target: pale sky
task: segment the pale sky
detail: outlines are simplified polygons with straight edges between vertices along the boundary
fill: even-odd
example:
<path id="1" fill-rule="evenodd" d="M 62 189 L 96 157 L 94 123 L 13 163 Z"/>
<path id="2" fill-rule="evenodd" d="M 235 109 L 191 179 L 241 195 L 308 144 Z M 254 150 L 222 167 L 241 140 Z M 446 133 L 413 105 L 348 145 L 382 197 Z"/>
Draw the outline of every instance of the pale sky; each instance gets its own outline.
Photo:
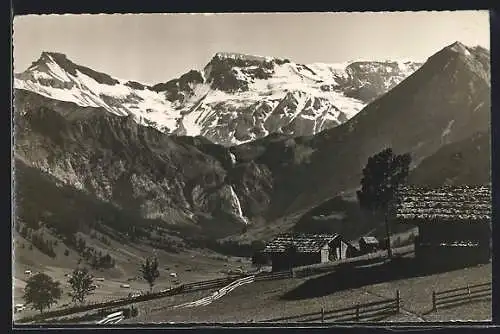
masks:
<path id="1" fill-rule="evenodd" d="M 430 12 L 324 13 L 215 14 L 128 14 L 38 15 L 18 16 L 13 19 L 14 72 L 22 72 L 45 51 L 64 53 L 74 62 L 119 78 L 151 84 L 168 81 L 192 69 L 202 69 L 210 60 L 215 53 L 221 51 L 287 58 L 298 63 L 324 62 L 329 63 L 363 59 L 368 60 L 389 60 L 410 59 L 423 61 L 439 50 L 457 40 L 469 46 L 480 45 L 490 49 L 489 15 L 488 11 L 428 11 Z"/>

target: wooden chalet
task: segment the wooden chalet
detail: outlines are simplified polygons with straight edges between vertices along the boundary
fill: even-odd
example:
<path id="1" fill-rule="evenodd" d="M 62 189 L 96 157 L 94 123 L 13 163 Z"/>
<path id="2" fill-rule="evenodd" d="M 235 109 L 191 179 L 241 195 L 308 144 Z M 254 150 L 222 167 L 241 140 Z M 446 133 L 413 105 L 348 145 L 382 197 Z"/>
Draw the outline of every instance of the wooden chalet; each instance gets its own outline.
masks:
<path id="1" fill-rule="evenodd" d="M 491 253 L 490 245 L 491 239 L 491 190 L 489 186 L 445 186 L 438 188 L 426 188 L 406 186 L 398 189 L 391 207 L 391 217 L 396 223 L 409 224 L 418 227 L 418 235 L 415 240 L 415 256 L 429 264 L 459 264 L 484 263 L 489 262 Z"/>
<path id="2" fill-rule="evenodd" d="M 354 256 L 356 249 L 351 245 L 342 239 L 340 235 L 336 234 L 304 234 L 298 235 L 286 234 L 282 234 L 267 244 L 262 253 L 266 255 L 271 261 L 273 271 L 277 271 L 286 270 L 295 267 L 319 263 L 324 263 Z"/>

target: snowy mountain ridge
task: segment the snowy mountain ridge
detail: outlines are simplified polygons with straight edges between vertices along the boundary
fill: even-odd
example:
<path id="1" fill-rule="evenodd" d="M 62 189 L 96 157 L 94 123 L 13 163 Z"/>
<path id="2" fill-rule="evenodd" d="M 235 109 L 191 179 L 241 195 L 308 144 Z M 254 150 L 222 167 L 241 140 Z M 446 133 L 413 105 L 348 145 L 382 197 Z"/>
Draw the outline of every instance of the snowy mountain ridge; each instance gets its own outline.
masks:
<path id="1" fill-rule="evenodd" d="M 420 67 L 421 63 L 388 61 L 381 62 L 361 61 L 335 64 L 315 63 L 307 65 L 297 64 L 285 59 L 247 55 L 229 52 L 217 52 L 201 72 L 192 70 L 179 78 L 152 86 L 116 78 L 74 63 L 61 53 L 45 52 L 25 71 L 15 75 L 13 87 L 30 91 L 53 99 L 70 102 L 86 107 L 100 107 L 119 116 L 132 115 L 139 124 L 151 126 L 165 133 L 178 135 L 203 136 L 214 142 L 229 146 L 254 140 L 272 133 L 283 133 L 294 136 L 311 135 L 343 123 L 356 114 L 371 101 L 388 91 Z"/>

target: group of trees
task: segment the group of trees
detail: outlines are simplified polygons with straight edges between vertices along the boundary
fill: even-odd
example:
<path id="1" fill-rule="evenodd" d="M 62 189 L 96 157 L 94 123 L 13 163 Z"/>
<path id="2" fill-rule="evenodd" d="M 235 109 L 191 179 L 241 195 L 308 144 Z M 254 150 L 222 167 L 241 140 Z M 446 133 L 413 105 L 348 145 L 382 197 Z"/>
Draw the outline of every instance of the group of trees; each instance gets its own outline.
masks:
<path id="1" fill-rule="evenodd" d="M 102 268 L 105 269 L 114 267 L 115 261 L 108 253 L 104 254 L 93 247 L 87 245 L 85 239 L 77 237 L 74 233 L 65 237 L 64 242 L 68 247 L 74 248 L 83 259 L 93 268 L 98 269 Z M 24 238 L 31 241 L 30 249 L 32 249 L 32 245 L 38 249 L 43 253 L 53 258 L 57 256 L 57 254 L 54 248 L 58 244 L 57 240 L 51 241 L 44 236 L 43 232 L 37 231 L 25 224 L 18 223 L 15 226 L 17 232 Z M 109 239 L 102 235 L 98 238 L 105 244 L 110 245 Z M 69 255 L 69 251 L 67 248 L 64 253 L 65 257 Z M 97 234 L 93 234 L 94 239 Z"/>
<path id="2" fill-rule="evenodd" d="M 85 239 L 79 237 L 75 234 L 70 234 L 65 236 L 64 237 L 64 244 L 70 248 L 74 248 L 77 252 L 92 268 L 99 269 L 105 269 L 114 267 L 115 261 L 108 253 L 104 253 L 95 249 L 95 248 L 87 245 Z M 26 223 L 16 222 L 15 227 L 16 231 L 25 239 L 30 241 L 29 249 L 31 250 L 33 246 L 45 254 L 53 258 L 57 256 L 55 246 L 57 246 L 58 240 L 48 240 L 41 229 L 33 224 L 29 225 Z M 94 232 L 91 236 L 93 238 L 97 238 L 106 245 L 110 245 L 110 240 L 104 235 L 98 235 Z M 69 255 L 69 251 L 67 248 L 64 252 L 65 257 Z"/>
<path id="3" fill-rule="evenodd" d="M 150 233 L 146 228 L 142 227 L 137 227 L 133 225 L 132 225 L 125 234 L 131 242 L 135 242 L 141 239 L 142 238 L 148 238 L 150 237 Z"/>
<path id="4" fill-rule="evenodd" d="M 31 241 L 34 246 L 42 252 L 47 255 L 53 258 L 56 257 L 56 252 L 55 254 L 54 247 L 55 243 L 45 239 L 42 233 L 33 233 L 31 236 Z"/>
<path id="5" fill-rule="evenodd" d="M 91 256 L 87 258 L 87 262 L 91 265 L 92 268 L 97 269 L 104 269 L 113 268 L 115 265 L 115 261 L 107 252 L 104 256 L 100 251 L 97 253 L 94 251 Z"/>
<path id="6" fill-rule="evenodd" d="M 31 306 L 32 309 L 37 310 L 42 314 L 44 310 L 48 309 L 60 299 L 63 293 L 60 282 L 54 280 L 46 274 L 39 273 L 30 277 L 27 282 L 24 292 L 23 298 L 26 304 Z M 73 303 L 78 304 L 83 304 L 91 293 L 92 294 L 96 287 L 93 280 L 93 276 L 87 268 L 75 268 L 69 277 L 68 282 L 71 290 L 68 294 L 71 298 Z M 144 260 L 139 269 L 143 279 L 148 283 L 151 292 L 155 283 L 159 275 L 159 263 L 157 257 L 149 257 Z"/>
<path id="7" fill-rule="evenodd" d="M 24 223 L 16 223 L 15 226 L 16 231 L 25 239 L 31 241 L 31 244 L 38 249 L 43 253 L 51 257 L 56 257 L 56 253 L 53 247 L 57 245 L 57 241 L 51 241 L 45 238 L 42 231 L 41 233 L 38 229 L 38 225 L 36 228 L 32 225 L 28 226 L 28 224 Z M 32 249 L 32 247 L 29 248 Z"/>
<path id="8" fill-rule="evenodd" d="M 87 245 L 85 239 L 79 237 L 74 235 L 72 235 L 66 239 L 65 243 L 69 246 L 73 247 L 78 253 L 92 268 L 97 269 L 104 269 L 113 268 L 115 265 L 115 260 L 108 254 L 110 253 L 103 254 L 103 252 L 97 250 L 93 247 Z M 105 238 L 109 245 L 109 240 L 103 236 L 100 238 Z"/>
<path id="9" fill-rule="evenodd" d="M 31 305 L 32 309 L 38 310 L 42 314 L 44 310 L 48 309 L 60 299 L 63 293 L 60 282 L 54 280 L 46 274 L 42 273 L 31 276 L 28 280 L 24 292 L 23 299 L 27 305 Z M 95 289 L 95 285 L 93 283 L 93 277 L 86 268 L 75 268 L 69 278 L 68 283 L 70 284 L 71 290 L 68 294 L 72 299 L 75 304 L 80 303 L 80 304 L 84 303 L 87 296 Z"/>

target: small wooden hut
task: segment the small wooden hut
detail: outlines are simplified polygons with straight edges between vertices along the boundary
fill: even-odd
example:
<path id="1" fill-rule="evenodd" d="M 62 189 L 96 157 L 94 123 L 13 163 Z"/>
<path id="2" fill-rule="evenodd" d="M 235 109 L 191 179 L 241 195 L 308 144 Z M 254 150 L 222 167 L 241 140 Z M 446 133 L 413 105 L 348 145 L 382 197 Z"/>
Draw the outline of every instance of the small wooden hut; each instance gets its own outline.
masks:
<path id="1" fill-rule="evenodd" d="M 490 246 L 491 236 L 491 190 L 489 186 L 445 186 L 438 188 L 430 188 L 406 186 L 398 189 L 391 207 L 391 218 L 399 224 L 410 224 L 418 227 L 418 235 L 415 239 L 415 256 L 429 264 L 433 263 L 438 265 L 457 264 L 485 263 L 490 260 L 491 252 Z"/>
<path id="2" fill-rule="evenodd" d="M 359 243 L 360 253 L 363 254 L 371 253 L 376 251 L 379 250 L 380 246 L 378 239 L 372 236 L 364 236 L 359 239 Z"/>
<path id="3" fill-rule="evenodd" d="M 298 235 L 286 234 L 282 234 L 267 244 L 262 253 L 269 257 L 272 263 L 272 271 L 286 270 L 295 267 L 319 263 L 323 263 L 351 257 L 355 254 L 356 250 L 352 245 L 342 239 L 340 235 L 336 234 L 302 234 Z"/>

